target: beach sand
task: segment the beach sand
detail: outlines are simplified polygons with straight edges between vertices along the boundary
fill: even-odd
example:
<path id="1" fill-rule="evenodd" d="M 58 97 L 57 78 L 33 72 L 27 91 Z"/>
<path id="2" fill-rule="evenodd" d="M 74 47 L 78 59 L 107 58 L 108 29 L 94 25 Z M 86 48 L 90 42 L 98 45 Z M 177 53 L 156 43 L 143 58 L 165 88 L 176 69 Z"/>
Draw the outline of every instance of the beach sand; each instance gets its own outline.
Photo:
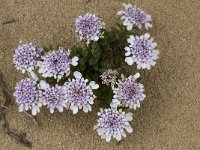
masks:
<path id="1" fill-rule="evenodd" d="M 3 72 L 5 81 L 10 89 L 13 93 L 16 82 L 25 77 L 20 71 L 17 71 L 12 63 L 12 56 L 16 47 L 20 41 L 29 42 L 43 46 L 60 44 L 61 46 L 70 47 L 77 42 L 74 30 L 75 18 L 87 12 L 91 12 L 97 14 L 106 24 L 108 28 L 120 21 L 116 14 L 117 11 L 121 9 L 121 2 L 134 3 L 139 7 L 145 10 L 152 15 L 153 23 L 154 27 L 148 31 L 158 44 L 160 52 L 160 58 L 157 62 L 156 66 L 149 71 L 142 71 L 142 82 L 145 86 L 145 93 L 147 97 L 141 104 L 141 108 L 134 111 L 134 119 L 131 123 L 134 129 L 133 134 L 128 134 L 126 138 L 119 144 L 114 141 L 107 143 L 98 136 L 96 132 L 92 130 L 97 118 L 96 114 L 99 109 L 97 102 L 93 107 L 93 112 L 86 114 L 82 112 L 72 116 L 71 111 L 67 110 L 61 114 L 57 112 L 51 115 L 45 107 L 37 117 L 41 127 L 36 126 L 31 119 L 19 112 L 16 103 L 7 110 L 11 128 L 19 132 L 27 132 L 27 137 L 33 144 L 33 150 L 125 150 L 168 150 L 172 149 L 181 150 L 200 150 L 200 144 L 200 60 L 200 0 L 194 0 L 128 0 L 92 0 L 88 3 L 84 0 L 0 0 L 0 68 Z M 0 150 L 24 150 L 28 149 L 11 138 L 1 130 L 0 133 Z M 6 24 L 3 23 L 13 19 L 17 22 Z"/>

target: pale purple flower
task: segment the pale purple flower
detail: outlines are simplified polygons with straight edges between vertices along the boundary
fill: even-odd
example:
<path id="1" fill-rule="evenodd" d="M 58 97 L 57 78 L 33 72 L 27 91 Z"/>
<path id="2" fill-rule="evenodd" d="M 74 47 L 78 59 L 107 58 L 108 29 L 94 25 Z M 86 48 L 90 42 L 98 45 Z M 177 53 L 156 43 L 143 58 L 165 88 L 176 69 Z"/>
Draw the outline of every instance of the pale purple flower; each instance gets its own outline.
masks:
<path id="1" fill-rule="evenodd" d="M 140 107 L 140 101 L 143 101 L 146 96 L 145 95 L 143 92 L 144 92 L 144 88 L 143 84 L 137 83 L 136 80 L 141 75 L 138 73 L 134 74 L 136 75 L 132 75 L 127 78 L 123 78 L 122 80 L 118 80 L 115 87 L 111 87 L 113 88 L 113 92 L 114 94 L 113 99 L 111 105 L 111 107 L 115 107 L 115 108 L 119 106 L 123 106 L 128 107 L 132 109 L 137 109 L 135 108 Z"/>
<path id="2" fill-rule="evenodd" d="M 151 69 L 151 66 L 155 66 L 156 62 L 154 61 L 160 57 L 158 57 L 159 53 L 159 50 L 156 49 L 157 43 L 155 42 L 153 42 L 153 38 L 150 38 L 150 36 L 147 32 L 146 34 L 140 36 L 135 36 L 131 35 L 128 39 L 127 41 L 129 44 L 129 46 L 124 48 L 126 52 L 125 55 L 126 56 L 125 61 L 128 65 L 133 65 L 131 64 L 136 63 L 138 69 L 143 69 L 147 68 L 148 70 Z"/>
<path id="3" fill-rule="evenodd" d="M 22 73 L 25 73 L 25 71 L 31 72 L 32 71 L 36 68 L 37 64 L 37 62 L 40 58 L 41 56 L 42 48 L 39 48 L 39 47 L 32 44 L 33 43 L 30 43 L 26 44 L 20 44 L 15 50 L 15 54 L 13 56 L 13 62 L 15 65 L 17 69 L 22 71 Z"/>
<path id="4" fill-rule="evenodd" d="M 43 98 L 43 105 L 45 105 L 50 109 L 50 113 L 54 113 L 54 110 L 57 108 L 59 112 L 63 112 L 63 107 L 66 107 L 66 102 L 67 102 L 65 98 L 63 87 L 63 86 L 56 85 L 51 87 L 51 86 L 44 81 L 41 81 L 40 84 L 40 88 L 44 91 L 42 92 Z"/>
<path id="5" fill-rule="evenodd" d="M 17 70 L 21 70 L 23 72 L 21 73 L 29 72 L 32 77 L 37 80 L 38 78 L 34 71 L 37 66 L 37 62 L 41 59 L 41 53 L 43 50 L 43 49 L 37 46 L 32 44 L 33 43 L 28 43 L 26 44 L 20 44 L 15 50 L 15 54 L 13 56 L 13 63 L 14 63 Z"/>
<path id="6" fill-rule="evenodd" d="M 94 99 L 97 97 L 93 94 L 93 90 L 99 88 L 99 85 L 97 84 L 93 81 L 90 82 L 88 86 L 87 82 L 88 84 L 88 79 L 85 79 L 83 78 L 81 73 L 77 71 L 75 71 L 74 74 L 75 79 L 69 79 L 69 82 L 68 82 L 64 85 L 65 95 L 67 102 L 68 107 L 73 111 L 73 114 L 76 114 L 78 111 L 78 109 L 83 109 L 84 113 L 85 112 L 91 111 L 91 106 L 94 102 Z"/>
<path id="7" fill-rule="evenodd" d="M 97 121 L 97 123 L 94 127 L 94 129 L 97 129 L 97 132 L 100 137 L 101 135 L 101 138 L 106 140 L 108 142 L 112 139 L 110 138 L 114 138 L 119 141 L 123 138 L 121 137 L 126 137 L 126 135 L 125 131 L 129 132 L 127 133 L 132 133 L 133 131 L 133 130 L 129 123 L 133 118 L 132 115 L 134 114 L 130 113 L 126 113 L 121 110 L 122 109 L 118 110 L 115 108 L 111 108 L 107 109 L 100 109 L 100 113 L 99 111 L 97 114 L 99 117 Z"/>
<path id="8" fill-rule="evenodd" d="M 148 29 L 150 27 L 152 27 L 152 24 L 150 23 L 152 20 L 150 15 L 145 12 L 141 9 L 136 7 L 137 6 L 133 6 L 130 4 L 124 4 L 123 2 L 123 10 L 120 11 L 116 14 L 120 16 L 121 16 L 121 20 L 123 21 L 123 25 L 126 26 L 127 30 L 130 30 L 134 27 L 132 26 L 136 26 L 140 29 L 141 29 L 143 24 L 144 24 L 145 28 Z"/>
<path id="9" fill-rule="evenodd" d="M 76 25 L 75 23 L 76 28 L 76 32 L 77 32 L 80 38 L 80 40 L 86 40 L 88 45 L 90 42 L 91 41 L 98 41 L 101 36 L 102 38 L 102 29 L 106 28 L 105 27 L 105 23 L 101 22 L 99 18 L 94 14 L 93 14 L 88 13 L 83 16 L 78 16 L 80 17 L 76 19 Z"/>
<path id="10" fill-rule="evenodd" d="M 32 115 L 35 115 L 40 112 L 40 108 L 42 105 L 42 98 L 41 100 L 42 95 L 41 91 L 38 89 L 36 81 L 30 78 L 26 78 L 28 79 L 24 79 L 17 83 L 16 88 L 15 86 L 15 91 L 13 95 L 15 96 L 17 104 L 19 105 L 19 112 L 26 111 L 28 111 L 30 108 L 32 112 Z"/>
<path id="11" fill-rule="evenodd" d="M 60 80 L 64 75 L 67 76 L 70 74 L 70 67 L 71 65 L 76 66 L 78 65 L 78 62 L 76 62 L 80 59 L 76 56 L 75 56 L 71 59 L 69 58 L 70 52 L 69 50 L 65 52 L 63 48 L 59 48 L 59 50 L 50 52 L 50 53 L 45 56 L 42 56 L 42 61 L 38 62 L 39 69 L 39 73 L 44 77 L 54 77 L 56 79 Z"/>
<path id="12" fill-rule="evenodd" d="M 100 76 L 102 80 L 102 84 L 106 84 L 108 86 L 110 84 L 114 84 L 116 82 L 117 76 L 119 73 L 115 70 L 110 69 L 106 70 L 105 72 L 102 72 L 104 73 Z"/>

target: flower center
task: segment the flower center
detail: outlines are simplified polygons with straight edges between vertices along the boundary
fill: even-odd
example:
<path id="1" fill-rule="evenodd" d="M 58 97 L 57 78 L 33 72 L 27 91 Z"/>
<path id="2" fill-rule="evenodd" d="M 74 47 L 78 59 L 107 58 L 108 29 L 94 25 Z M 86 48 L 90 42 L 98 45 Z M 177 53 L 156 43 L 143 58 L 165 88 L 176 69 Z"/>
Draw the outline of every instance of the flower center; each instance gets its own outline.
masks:
<path id="1" fill-rule="evenodd" d="M 57 96 L 56 95 L 52 95 L 52 101 L 57 101 Z"/>
<path id="2" fill-rule="evenodd" d="M 135 82 L 134 81 L 130 82 L 131 81 L 125 81 L 127 82 L 123 83 L 119 89 L 121 90 L 118 91 L 118 95 L 120 99 L 126 102 L 132 100 L 133 100 L 137 93 L 137 86 Z"/>
<path id="3" fill-rule="evenodd" d="M 22 92 L 23 94 L 27 94 L 28 93 L 27 89 L 23 89 Z"/>
<path id="4" fill-rule="evenodd" d="M 56 66 L 58 62 L 58 61 L 56 58 L 54 61 L 53 59 L 53 62 Z"/>
<path id="5" fill-rule="evenodd" d="M 107 128 L 111 131 L 115 131 L 119 129 L 121 126 L 121 118 L 118 116 L 114 114 L 110 114 L 105 120 L 104 123 L 106 128 Z"/>
<path id="6" fill-rule="evenodd" d="M 152 54 L 152 51 L 150 47 L 150 43 L 146 40 L 140 40 L 136 41 L 136 42 L 132 49 L 132 54 L 140 61 L 144 61 L 149 58 L 151 58 Z"/>
<path id="7" fill-rule="evenodd" d="M 90 22 L 87 20 L 85 20 L 84 23 L 84 27 L 89 29 L 90 27 Z"/>
<path id="8" fill-rule="evenodd" d="M 78 83 L 75 82 L 73 83 L 70 85 L 69 84 L 66 90 L 67 94 L 67 99 L 71 102 L 72 102 L 76 105 L 82 105 L 86 103 L 87 103 L 88 98 L 90 95 L 89 91 L 88 91 L 86 86 L 85 85 L 84 86 L 82 82 L 78 84 Z"/>
<path id="9" fill-rule="evenodd" d="M 124 91 L 125 100 L 126 99 L 132 99 L 132 97 L 136 94 L 136 90 L 135 87 L 126 87 Z"/>
<path id="10" fill-rule="evenodd" d="M 77 95 L 78 97 L 81 93 L 80 89 L 77 88 L 73 90 L 73 95 L 77 97 Z"/>

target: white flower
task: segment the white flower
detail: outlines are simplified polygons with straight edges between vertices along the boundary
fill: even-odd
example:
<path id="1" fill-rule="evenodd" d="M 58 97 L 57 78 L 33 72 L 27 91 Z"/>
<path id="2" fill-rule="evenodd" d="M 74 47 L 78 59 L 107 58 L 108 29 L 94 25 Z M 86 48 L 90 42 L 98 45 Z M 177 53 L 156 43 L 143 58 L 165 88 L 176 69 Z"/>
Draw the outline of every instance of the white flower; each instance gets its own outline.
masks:
<path id="1" fill-rule="evenodd" d="M 145 28 L 148 29 L 150 27 L 152 27 L 152 24 L 150 23 L 152 20 L 150 15 L 146 13 L 141 9 L 136 7 L 137 6 L 133 6 L 130 4 L 124 4 L 123 2 L 123 10 L 120 11 L 116 14 L 120 16 L 121 16 L 121 20 L 123 21 L 123 25 L 128 29 L 126 30 L 130 30 L 134 27 L 132 26 L 136 26 L 140 29 L 142 28 L 142 24 L 144 24 Z"/>
<path id="2" fill-rule="evenodd" d="M 155 42 L 153 42 L 153 38 L 150 38 L 150 36 L 148 33 L 144 33 L 146 34 L 139 36 L 141 37 L 137 36 L 130 35 L 130 36 L 127 40 L 127 41 L 129 44 L 129 46 L 127 47 L 125 47 L 125 57 L 126 55 L 125 61 L 128 65 L 132 65 L 135 63 L 137 64 L 137 68 L 140 69 L 151 69 L 151 66 L 155 66 L 156 62 L 154 61 L 160 57 L 158 57 L 159 53 L 159 50 L 156 49 L 157 43 Z"/>
<path id="3" fill-rule="evenodd" d="M 122 80 L 118 80 L 118 82 L 116 84 L 117 87 L 112 86 L 114 95 L 112 100 L 111 107 L 112 107 L 116 108 L 121 105 L 127 107 L 129 107 L 131 109 L 137 109 L 135 108 L 140 107 L 140 101 L 143 101 L 146 96 L 143 94 L 144 90 L 144 86 L 141 84 L 136 82 L 136 79 L 139 78 L 140 74 L 138 73 L 134 74 L 136 75 L 132 75 L 127 78 L 123 78 Z"/>
<path id="4" fill-rule="evenodd" d="M 21 44 L 16 48 L 15 53 L 13 56 L 13 63 L 14 63 L 17 70 L 21 70 L 24 74 L 26 71 L 31 75 L 33 79 L 38 80 L 38 78 L 34 71 L 37 67 L 37 63 L 41 58 L 41 54 L 43 50 L 43 49 L 38 46 L 31 44 L 33 43 L 28 43 L 26 44 Z"/>
<path id="5" fill-rule="evenodd" d="M 59 48 L 59 50 L 57 51 L 53 51 L 47 55 L 46 56 L 42 56 L 42 61 L 38 62 L 39 69 L 39 73 L 44 77 L 54 77 L 56 79 L 60 80 L 64 75 L 67 76 L 70 74 L 70 65 L 77 66 L 79 58 L 76 56 L 74 56 L 71 60 L 69 57 L 70 53 L 69 49 L 66 53 L 63 48 Z"/>
<path id="6" fill-rule="evenodd" d="M 83 16 L 79 16 L 76 20 L 76 25 L 75 23 L 76 28 L 76 32 L 78 33 L 80 40 L 86 40 L 86 44 L 88 44 L 92 41 L 98 41 L 103 35 L 102 29 L 106 28 L 105 27 L 105 23 L 101 22 L 99 18 L 94 14 L 93 14 L 88 13 Z"/>
<path id="7" fill-rule="evenodd" d="M 33 115 L 35 116 L 36 114 L 40 112 L 40 107 L 42 107 L 42 91 L 38 89 L 38 87 L 36 81 L 30 78 L 26 78 L 28 79 L 24 79 L 17 83 L 16 87 L 15 88 L 14 96 L 16 97 L 16 101 L 19 106 L 19 112 L 31 110 Z"/>
<path id="8" fill-rule="evenodd" d="M 63 107 L 64 107 L 68 106 L 66 105 L 67 101 L 65 98 L 64 89 L 63 91 L 63 86 L 57 85 L 50 87 L 50 85 L 46 83 L 44 82 L 46 81 L 41 81 L 39 85 L 42 90 L 43 90 L 42 95 L 43 93 L 43 103 L 44 107 L 46 104 L 47 106 L 50 110 L 50 113 L 54 113 L 54 110 L 57 109 L 60 113 L 63 112 Z"/>
<path id="9" fill-rule="evenodd" d="M 129 123 L 133 118 L 132 115 L 134 114 L 130 113 L 126 113 L 121 110 L 122 109 L 118 110 L 114 108 L 110 108 L 108 109 L 100 109 L 100 113 L 99 111 L 97 114 L 99 117 L 97 121 L 97 123 L 94 127 L 94 130 L 97 129 L 97 132 L 100 137 L 101 135 L 101 138 L 107 140 L 105 141 L 110 142 L 111 138 L 114 138 L 119 141 L 123 138 L 121 137 L 126 137 L 125 129 L 128 133 L 132 133 L 133 131 L 133 130 Z"/>
<path id="10" fill-rule="evenodd" d="M 69 81 L 65 83 L 64 87 L 65 97 L 67 101 L 67 105 L 73 112 L 73 114 L 76 114 L 78 111 L 78 109 L 83 109 L 84 112 L 87 112 L 92 110 L 91 106 L 94 102 L 94 99 L 97 97 L 93 94 L 93 90 L 100 88 L 98 87 L 100 86 L 93 81 L 90 82 L 87 86 L 88 80 L 83 78 L 81 73 L 77 71 L 75 71 L 74 74 L 75 79 L 69 79 Z"/>

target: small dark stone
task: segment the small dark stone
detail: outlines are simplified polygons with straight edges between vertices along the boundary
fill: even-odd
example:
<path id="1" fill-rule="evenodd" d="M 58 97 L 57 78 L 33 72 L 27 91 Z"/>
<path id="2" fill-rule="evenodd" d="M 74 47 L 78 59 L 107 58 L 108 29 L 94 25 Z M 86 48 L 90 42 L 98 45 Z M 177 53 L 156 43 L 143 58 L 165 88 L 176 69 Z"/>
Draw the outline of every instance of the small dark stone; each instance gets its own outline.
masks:
<path id="1" fill-rule="evenodd" d="M 15 19 L 11 19 L 11 20 L 6 21 L 2 23 L 4 25 L 14 23 L 17 21 Z"/>

